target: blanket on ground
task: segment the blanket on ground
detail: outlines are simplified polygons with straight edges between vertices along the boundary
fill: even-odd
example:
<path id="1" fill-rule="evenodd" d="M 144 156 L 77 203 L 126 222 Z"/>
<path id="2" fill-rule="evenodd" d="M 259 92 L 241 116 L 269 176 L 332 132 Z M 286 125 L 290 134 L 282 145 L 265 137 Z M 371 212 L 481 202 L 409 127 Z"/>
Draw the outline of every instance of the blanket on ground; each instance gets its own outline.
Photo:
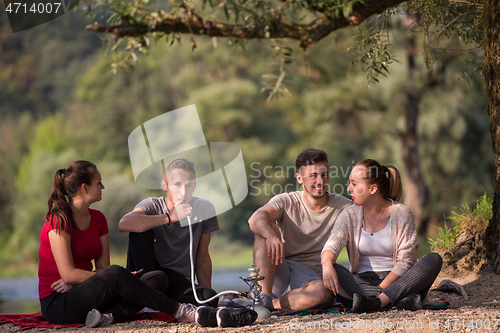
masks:
<path id="1" fill-rule="evenodd" d="M 58 328 L 81 327 L 85 325 L 81 323 L 77 324 L 52 324 L 44 320 L 41 312 L 31 314 L 10 314 L 0 315 L 0 326 L 7 324 L 12 324 L 18 327 L 22 330 L 33 328 Z M 302 316 L 309 315 L 335 313 L 339 314 L 352 312 L 352 310 L 345 308 L 339 303 L 335 307 L 328 309 L 320 309 L 297 311 L 284 310 L 280 309 L 274 310 L 271 314 L 276 316 L 291 315 L 298 315 Z M 175 320 L 173 316 L 160 312 L 147 312 L 143 313 L 137 314 L 127 320 L 129 322 L 139 320 L 155 320 L 167 322 L 171 322 Z M 434 310 L 446 309 L 450 305 L 446 302 L 445 302 L 434 305 L 425 305 L 423 309 Z M 392 309 L 386 309 L 389 310 L 401 310 L 394 306 Z"/>
<path id="2" fill-rule="evenodd" d="M 352 313 L 352 309 L 346 308 L 340 303 L 336 303 L 335 306 L 329 309 L 316 309 L 310 310 L 296 311 L 280 309 L 272 310 L 271 315 L 281 316 L 286 315 L 297 315 L 302 316 L 320 314 L 327 314 L 332 313 L 337 314 L 348 313 Z M 439 303 L 434 305 L 424 305 L 422 309 L 429 310 L 443 310 L 447 308 L 449 304 L 448 302 Z M 395 307 L 381 310 L 384 311 L 388 311 L 393 310 L 400 311 L 399 307 L 393 306 Z"/>
<path id="3" fill-rule="evenodd" d="M 7 324 L 12 324 L 18 327 L 22 330 L 33 328 L 58 328 L 81 327 L 86 326 L 82 323 L 76 324 L 52 324 L 44 320 L 41 312 L 31 314 L 8 314 L 0 315 L 0 326 Z M 160 312 L 149 312 L 137 314 L 127 320 L 129 322 L 139 320 L 155 320 L 167 322 L 171 322 L 175 320 L 173 316 Z"/>

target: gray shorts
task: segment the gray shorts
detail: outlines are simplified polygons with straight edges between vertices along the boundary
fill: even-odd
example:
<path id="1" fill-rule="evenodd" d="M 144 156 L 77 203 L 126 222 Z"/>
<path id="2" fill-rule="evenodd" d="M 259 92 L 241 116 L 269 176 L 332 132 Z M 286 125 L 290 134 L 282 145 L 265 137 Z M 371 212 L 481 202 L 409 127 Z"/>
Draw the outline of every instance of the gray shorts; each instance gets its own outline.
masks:
<path id="1" fill-rule="evenodd" d="M 285 261 L 277 266 L 273 284 L 272 293 L 272 297 L 275 298 L 280 297 L 287 293 L 293 289 L 300 288 L 308 282 L 312 280 L 319 279 L 323 278 L 318 274 L 305 266 L 304 265 L 294 261 L 285 259 Z"/>

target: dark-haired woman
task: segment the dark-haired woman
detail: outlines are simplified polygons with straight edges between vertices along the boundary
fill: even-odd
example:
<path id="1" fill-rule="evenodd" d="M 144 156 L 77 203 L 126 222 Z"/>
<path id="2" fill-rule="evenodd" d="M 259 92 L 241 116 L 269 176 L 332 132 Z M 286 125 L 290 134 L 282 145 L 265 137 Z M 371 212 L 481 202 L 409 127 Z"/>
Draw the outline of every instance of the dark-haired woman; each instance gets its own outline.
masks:
<path id="1" fill-rule="evenodd" d="M 196 308 L 190 304 L 181 304 L 167 298 L 163 293 L 167 286 L 168 280 L 162 272 L 157 271 L 144 274 L 140 279 L 120 266 L 110 265 L 108 231 L 107 221 L 101 212 L 89 208 L 91 204 L 101 200 L 101 193 L 104 188 L 99 171 L 93 163 L 85 161 L 75 161 L 66 168 L 57 171 L 54 176 L 52 192 L 48 204 L 48 209 L 40 238 L 41 242 L 39 252 L 39 292 L 42 314 L 48 322 L 56 324 L 85 323 L 89 327 L 118 322 L 146 307 L 165 312 L 176 317 L 179 322 L 194 322 Z M 95 265 L 94 271 L 92 260 Z"/>
<path id="2" fill-rule="evenodd" d="M 369 159 L 356 164 L 350 175 L 348 191 L 351 195 L 354 205 L 344 209 L 337 219 L 329 239 L 323 249 L 321 257 L 324 285 L 337 295 L 338 299 L 347 307 L 352 307 L 354 312 L 371 312 L 392 305 L 409 310 L 421 310 L 421 303 L 425 298 L 429 289 L 440 271 L 443 259 L 436 253 L 428 253 L 417 261 L 416 252 L 419 246 L 413 215 L 409 208 L 398 202 L 402 193 L 401 179 L 398 170 L 392 165 L 382 166 L 377 161 Z M 350 265 L 349 271 L 341 265 L 335 263 L 339 253 L 345 247 L 347 247 Z"/>

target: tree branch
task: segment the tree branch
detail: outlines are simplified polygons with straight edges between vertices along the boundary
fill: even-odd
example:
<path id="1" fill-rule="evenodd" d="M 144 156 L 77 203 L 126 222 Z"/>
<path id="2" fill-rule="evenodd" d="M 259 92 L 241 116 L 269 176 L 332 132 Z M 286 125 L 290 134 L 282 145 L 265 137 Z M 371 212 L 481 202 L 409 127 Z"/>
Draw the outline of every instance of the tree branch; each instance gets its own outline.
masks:
<path id="1" fill-rule="evenodd" d="M 125 20 L 119 25 L 107 25 L 96 22 L 87 26 L 85 30 L 104 33 L 111 33 L 110 43 L 124 37 L 136 37 L 155 32 L 172 33 L 189 33 L 214 37 L 229 37 L 248 40 L 252 39 L 285 38 L 299 40 L 301 47 L 305 49 L 313 45 L 334 31 L 352 24 L 358 24 L 372 15 L 380 13 L 403 2 L 403 0 L 365 0 L 365 4 L 355 6 L 354 15 L 349 18 L 342 17 L 334 18 L 321 17 L 308 24 L 284 23 L 278 15 L 272 22 L 268 31 L 258 29 L 253 25 L 232 24 L 214 21 L 205 20 L 200 14 L 183 17 L 165 16 L 162 22 L 150 28 L 145 24 L 131 23 Z"/>

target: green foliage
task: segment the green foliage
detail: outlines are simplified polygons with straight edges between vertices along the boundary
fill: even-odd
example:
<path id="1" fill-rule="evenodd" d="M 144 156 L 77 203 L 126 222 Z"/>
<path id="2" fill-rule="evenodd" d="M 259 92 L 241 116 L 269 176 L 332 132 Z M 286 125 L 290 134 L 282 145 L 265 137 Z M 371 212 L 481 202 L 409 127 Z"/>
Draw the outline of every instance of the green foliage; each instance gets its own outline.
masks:
<path id="1" fill-rule="evenodd" d="M 416 13 L 420 19 L 413 21 L 427 36 L 426 53 L 429 62 L 433 62 L 439 57 L 446 56 L 446 53 L 454 54 L 465 59 L 468 64 L 468 68 L 463 77 L 469 77 L 469 73 L 482 72 L 482 46 L 484 34 L 482 17 L 483 5 L 484 1 L 480 0 L 464 1 L 445 1 L 423 0 L 406 1 L 401 8 L 408 13 Z M 447 47 L 443 49 L 439 44 L 439 42 L 447 39 L 454 42 Z"/>
<path id="2" fill-rule="evenodd" d="M 389 11 L 381 15 L 376 16 L 359 26 L 359 34 L 356 42 L 347 49 L 351 52 L 355 50 L 359 56 L 353 63 L 354 66 L 361 63 L 366 74 L 368 82 L 379 82 L 378 78 L 379 74 L 385 76 L 389 73 L 388 66 L 395 61 L 391 49 L 389 22 L 390 13 Z"/>
<path id="3" fill-rule="evenodd" d="M 283 46 L 283 43 L 278 42 L 272 46 L 275 51 L 274 58 L 279 58 L 277 68 L 277 74 L 266 74 L 262 75 L 263 81 L 263 87 L 260 92 L 268 91 L 268 96 L 267 101 L 269 102 L 273 97 L 287 96 L 291 95 L 290 91 L 286 88 L 285 82 L 285 78 L 288 71 L 287 68 L 291 64 L 292 60 L 293 49 L 291 47 Z"/>
<path id="4" fill-rule="evenodd" d="M 128 245 L 128 233 L 121 233 L 118 229 L 118 222 L 124 215 L 132 211 L 137 203 L 147 197 L 146 192 L 134 183 L 132 177 L 124 171 L 124 165 L 114 162 L 102 162 L 96 161 L 96 164 L 99 169 L 105 189 L 103 191 L 102 200 L 92 205 L 92 208 L 102 211 L 106 218 L 108 223 L 111 252 L 126 252 Z"/>
<path id="5" fill-rule="evenodd" d="M 14 213 L 13 218 L 15 222 L 13 231 L 7 243 L 14 252 L 12 258 L 21 257 L 27 261 L 36 261 L 39 244 L 39 234 L 43 224 L 43 219 L 47 211 L 47 202 L 51 187 L 54 174 L 57 169 L 64 167 L 77 158 L 76 152 L 71 149 L 59 153 L 49 150 L 43 150 L 33 151 L 30 155 L 29 163 L 23 166 L 23 174 L 26 178 L 18 181 L 22 186 L 18 188 L 13 206 Z M 23 163 L 28 163 L 27 160 Z"/>
<path id="6" fill-rule="evenodd" d="M 303 24 L 302 32 L 295 33 L 295 39 L 301 39 L 297 36 L 305 32 L 305 27 L 319 16 L 323 16 L 327 19 L 350 18 L 355 12 L 355 8 L 364 5 L 364 0 L 320 0 L 316 1 L 298 0 L 280 2 L 258 1 L 224 0 L 217 1 L 209 0 L 169 0 L 166 4 L 147 0 L 139 0 L 124 2 L 120 0 L 107 0 L 94 3 L 90 15 L 92 19 L 99 15 L 107 16 L 107 24 L 119 26 L 127 25 L 141 27 L 142 32 L 123 35 L 116 33 L 108 39 L 103 39 L 103 43 L 108 45 L 107 53 L 111 53 L 113 60 L 111 68 L 116 75 L 118 68 L 130 69 L 136 66 L 140 54 L 146 54 L 153 46 L 163 42 L 171 46 L 176 42 L 180 45 L 182 33 L 176 31 L 176 27 L 193 24 L 188 22 L 203 22 L 204 26 L 201 31 L 190 26 L 183 33 L 189 33 L 192 51 L 198 46 L 194 36 L 198 34 L 211 36 L 211 30 L 209 26 L 213 24 L 219 32 L 213 34 L 213 41 L 217 43 L 216 37 L 226 35 L 220 31 L 235 31 L 235 36 L 229 36 L 228 43 L 236 48 L 245 46 L 245 40 L 256 38 L 269 41 L 277 51 L 273 58 L 279 57 L 277 71 L 263 74 L 263 90 L 269 93 L 269 100 L 274 97 L 289 96 L 290 92 L 284 83 L 293 50 L 291 46 L 282 46 L 284 40 L 270 37 L 277 30 L 295 29 L 299 24 Z M 376 74 L 379 69 L 387 70 L 386 66 L 389 62 L 387 51 L 373 48 L 370 54 L 377 59 L 381 58 L 384 65 L 372 64 L 370 71 Z M 155 31 L 159 26 L 168 27 L 172 25 L 172 28 L 165 31 Z M 176 20 L 181 17 L 187 21 L 181 23 Z M 283 23 L 288 25 L 283 28 L 276 25 Z M 303 36 L 303 42 L 309 39 Z M 222 26 L 230 23 L 235 25 Z"/>
<path id="7" fill-rule="evenodd" d="M 436 227 L 438 230 L 438 235 L 428 240 L 433 250 L 446 250 L 455 246 L 455 239 L 457 234 L 463 230 L 466 230 L 473 234 L 482 234 L 484 233 L 493 214 L 492 210 L 493 198 L 488 198 L 486 192 L 480 198 L 474 201 L 475 207 L 471 209 L 468 204 L 463 204 L 458 212 L 453 211 L 451 215 L 447 219 L 453 221 L 455 225 L 452 229 L 448 228 L 445 221 L 444 228 Z"/>
<path id="8" fill-rule="evenodd" d="M 215 234 L 211 242 L 210 252 L 212 263 L 214 269 L 224 269 L 247 268 L 253 263 L 253 247 L 250 245 L 244 245 L 238 242 L 230 241 L 224 237 L 220 237 Z"/>
<path id="9" fill-rule="evenodd" d="M 70 135 L 64 128 L 62 115 L 44 117 L 33 128 L 33 140 L 28 151 L 21 160 L 16 177 L 16 187 L 17 191 L 14 195 L 13 210 L 14 234 L 10 241 L 13 246 L 19 249 L 26 247 L 28 252 L 37 249 L 37 242 L 23 242 L 24 237 L 36 237 L 46 212 L 48 195 L 51 186 L 53 176 L 56 170 L 69 164 L 76 156 L 72 147 L 73 143 Z"/>
<path id="10" fill-rule="evenodd" d="M 404 3 L 404 10 L 409 11 L 414 11 L 420 15 L 419 24 L 429 37 L 429 39 L 444 37 L 450 38 L 454 35 L 458 35 L 466 43 L 472 42 L 478 45 L 482 44 L 483 34 L 482 16 L 483 4 L 483 0 L 461 1 L 446 1 L 424 0 L 415 0 Z"/>
<path id="11" fill-rule="evenodd" d="M 339 172 L 330 180 L 333 192 L 346 195 L 346 179 L 353 164 L 367 157 L 401 166 L 401 149 L 397 135 L 404 129 L 405 59 L 401 57 L 401 66 L 391 66 L 391 75 L 366 89 L 366 73 L 350 65 L 356 55 L 343 53 L 352 42 L 357 28 L 352 27 L 322 40 L 315 48 L 299 52 L 287 41 L 276 41 L 274 50 L 267 42 L 251 42 L 238 49 L 216 40 L 200 39 L 194 52 L 182 45 L 150 42 L 148 57 L 140 57 L 133 71 L 118 71 L 114 76 L 110 70 L 113 60 L 102 55 L 96 58 L 91 67 L 73 67 L 77 85 L 69 83 L 69 99 L 60 100 L 50 117 L 15 118 L 2 121 L 0 146 L 1 154 L 8 161 L 0 161 L 0 180 L 10 188 L 0 200 L 17 214 L 0 222 L 10 226 L 2 230 L 0 244 L 10 245 L 2 259 L 23 256 L 22 260 L 35 260 L 38 238 L 53 172 L 76 158 L 89 159 L 97 164 L 103 176 L 104 185 L 103 200 L 92 207 L 104 211 L 108 220 L 113 250 L 124 250 L 127 236 L 117 231 L 118 219 L 147 195 L 133 183 L 126 140 L 130 131 L 151 118 L 183 106 L 193 104 L 197 106 L 207 141 L 228 141 L 238 144 L 242 151 L 249 181 L 249 196 L 235 208 L 219 216 L 221 230 L 217 232 L 230 240 L 240 240 L 250 245 L 254 237 L 246 223 L 251 214 L 275 194 L 298 189 L 293 170 L 295 158 L 301 150 L 312 147 L 324 149 L 329 155 L 331 164 Z M 483 84 L 473 77 L 467 87 L 456 80 L 466 68 L 464 63 L 457 60 L 449 65 L 442 85 L 419 97 L 422 108 L 419 124 L 419 149 L 425 178 L 431 186 L 433 202 L 427 212 L 431 216 L 441 216 L 461 202 L 469 202 L 491 188 L 491 146 L 488 133 L 488 120 L 483 111 L 487 100 Z M 263 73 L 278 73 L 269 83 L 271 89 L 276 82 L 282 68 L 285 72 L 284 85 L 293 95 L 265 102 L 267 95 L 261 91 Z M 394 16 L 392 20 L 391 51 L 395 60 L 402 52 L 405 33 Z M 418 56 L 415 76 L 420 79 L 427 75 L 425 58 Z M 420 46 L 423 40 L 421 36 L 416 40 Z M 13 205 L 5 204 L 7 196 Z M 16 224 L 15 231 L 8 229 Z"/>
<path id="12" fill-rule="evenodd" d="M 88 23 L 86 17 L 77 13 L 68 13 L 55 20 L 45 23 L 42 27 L 13 34 L 8 26 L 9 22 L 6 13 L 1 7 L 0 14 L 2 18 L 0 22 L 0 48 L 2 52 L 0 59 L 0 99 L 1 103 L 0 116 L 15 115 L 26 112 L 36 116 L 43 116 L 54 111 L 61 105 L 68 102 L 73 98 L 72 93 L 78 76 L 81 72 L 92 60 L 92 55 L 98 53 L 99 43 L 98 36 L 85 31 L 84 27 Z"/>
<path id="13" fill-rule="evenodd" d="M 445 220 L 444 228 L 438 226 L 434 226 L 438 231 L 438 235 L 428 240 L 432 250 L 437 250 L 441 251 L 446 250 L 452 248 L 455 244 L 455 239 L 458 232 L 459 225 L 454 226 L 453 228 L 449 229 Z"/>
<path id="14" fill-rule="evenodd" d="M 55 116 L 49 116 L 39 121 L 33 130 L 34 134 L 34 137 L 30 147 L 30 153 L 26 154 L 21 164 L 17 180 L 17 187 L 25 189 L 28 185 L 28 180 L 33 171 L 34 161 L 38 155 L 42 155 L 45 153 L 59 153 L 73 146 L 72 138 L 64 129 L 62 115 L 57 115 Z"/>
<path id="15" fill-rule="evenodd" d="M 484 233 L 487 227 L 489 222 L 493 215 L 493 198 L 488 198 L 486 192 L 485 192 L 483 196 L 473 202 L 475 206 L 472 210 L 467 204 L 463 204 L 459 212 L 452 212 L 452 216 L 449 217 L 449 219 L 455 222 L 459 228 L 459 230 L 467 230 L 474 234 L 480 234 Z"/>

